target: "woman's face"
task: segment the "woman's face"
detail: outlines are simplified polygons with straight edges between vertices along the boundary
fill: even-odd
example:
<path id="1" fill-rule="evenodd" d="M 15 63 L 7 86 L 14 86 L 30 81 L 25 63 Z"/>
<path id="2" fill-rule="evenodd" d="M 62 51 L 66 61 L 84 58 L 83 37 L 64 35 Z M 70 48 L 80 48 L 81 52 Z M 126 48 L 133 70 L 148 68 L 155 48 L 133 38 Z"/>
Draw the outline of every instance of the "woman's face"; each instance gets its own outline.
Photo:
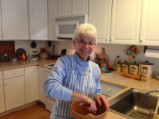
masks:
<path id="1" fill-rule="evenodd" d="M 74 44 L 74 48 L 75 46 L 76 51 L 81 59 L 84 61 L 87 61 L 88 57 L 90 56 L 94 49 L 95 45 L 95 38 L 93 37 L 87 36 L 89 35 L 85 36 L 87 35 L 83 36 L 85 35 L 80 35 L 78 39 L 77 39 L 73 42 Z"/>

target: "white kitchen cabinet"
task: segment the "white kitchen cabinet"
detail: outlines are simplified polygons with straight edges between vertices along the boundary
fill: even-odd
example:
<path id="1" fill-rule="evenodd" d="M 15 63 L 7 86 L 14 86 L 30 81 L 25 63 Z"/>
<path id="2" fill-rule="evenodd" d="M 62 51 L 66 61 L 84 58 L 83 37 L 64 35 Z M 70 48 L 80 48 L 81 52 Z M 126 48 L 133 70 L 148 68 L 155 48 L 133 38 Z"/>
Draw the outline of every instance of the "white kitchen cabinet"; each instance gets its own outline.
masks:
<path id="1" fill-rule="evenodd" d="M 90 1 L 86 0 L 58 0 L 57 3 L 58 9 L 57 7 L 58 11 L 58 16 L 68 16 L 75 15 L 88 14 L 88 2 Z"/>
<path id="2" fill-rule="evenodd" d="M 48 40 L 48 23 L 47 8 L 47 0 L 29 0 L 29 26 L 30 36 L 30 40 Z"/>
<path id="3" fill-rule="evenodd" d="M 142 12 L 141 27 L 140 38 L 139 38 L 140 40 L 139 44 L 144 45 L 148 45 L 159 46 L 159 21 L 158 23 L 159 19 L 159 1 L 157 0 L 143 0 L 143 7 Z"/>
<path id="4" fill-rule="evenodd" d="M 112 9 L 111 29 L 111 38 L 110 43 L 115 44 L 138 44 L 139 40 L 140 27 L 141 13 L 142 4 L 142 0 L 113 0 Z"/>
<path id="5" fill-rule="evenodd" d="M 26 103 L 28 103 L 38 100 L 38 83 L 39 85 L 38 78 L 38 71 L 37 66 L 34 66 L 30 67 L 26 67 L 25 70 L 25 99 Z"/>
<path id="6" fill-rule="evenodd" d="M 48 0 L 48 34 L 49 40 L 53 41 L 57 41 L 58 39 L 56 37 L 56 31 L 55 27 L 56 23 L 55 21 L 57 17 L 57 0 Z"/>
<path id="7" fill-rule="evenodd" d="M 21 106 L 25 104 L 25 93 L 24 89 L 25 91 L 24 78 L 24 68 L 16 68 L 18 69 L 4 70 L 3 73 L 4 78 L 5 76 L 4 81 L 4 91 L 5 97 L 6 109 L 7 111 L 14 108 Z"/>
<path id="8" fill-rule="evenodd" d="M 43 67 L 38 67 L 38 72 L 39 86 L 39 100 L 43 103 L 45 104 L 46 100 L 46 98 L 44 92 L 44 74 L 45 68 Z"/>
<path id="9" fill-rule="evenodd" d="M 0 113 L 5 111 L 5 102 L 4 98 L 5 100 L 4 95 L 4 91 L 3 82 L 2 77 L 3 79 L 2 75 L 2 71 L 0 71 Z"/>
<path id="10" fill-rule="evenodd" d="M 29 39 L 28 16 L 28 5 L 27 0 L 1 0 L 2 14 L 2 26 L 3 36 L 3 40 L 27 40 Z"/>
<path id="11" fill-rule="evenodd" d="M 98 41 L 96 42 L 101 43 L 109 43 L 110 35 L 110 26 L 111 14 L 111 10 L 112 0 L 99 0 L 101 1 L 94 0 L 90 0 L 89 5 L 89 22 L 95 26 L 97 30 L 98 33 L 97 38 L 98 36 Z"/>
<path id="12" fill-rule="evenodd" d="M 46 96 L 44 92 L 44 84 L 45 82 L 48 78 L 50 74 L 50 69 L 43 67 L 38 67 L 38 71 L 39 75 L 38 74 L 39 78 L 39 100 L 43 103 L 45 104 L 47 110 L 51 111 L 51 109 L 53 105 L 55 102 L 55 100 L 53 99 L 51 99 L 47 97 Z"/>
<path id="13" fill-rule="evenodd" d="M 47 106 L 45 106 L 47 110 L 51 111 L 52 108 L 55 102 L 55 100 L 47 97 L 45 95 L 45 105 Z M 45 83 L 49 76 L 51 72 L 50 73 L 50 69 L 46 68 L 44 68 L 43 77 L 44 75 L 43 80 L 44 84 Z"/>

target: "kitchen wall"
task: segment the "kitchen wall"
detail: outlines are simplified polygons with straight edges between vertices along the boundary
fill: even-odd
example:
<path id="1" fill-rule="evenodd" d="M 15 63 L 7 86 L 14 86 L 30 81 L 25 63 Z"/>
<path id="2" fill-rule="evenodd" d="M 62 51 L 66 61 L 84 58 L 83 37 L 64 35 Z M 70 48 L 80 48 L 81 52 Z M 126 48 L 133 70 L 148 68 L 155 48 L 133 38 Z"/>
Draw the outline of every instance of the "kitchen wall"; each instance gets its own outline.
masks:
<path id="1" fill-rule="evenodd" d="M 137 63 L 141 62 L 145 62 L 147 60 L 152 63 L 154 63 L 154 70 L 153 68 L 154 75 L 157 73 L 159 73 L 159 68 L 158 70 L 159 64 L 159 59 L 155 58 L 153 58 L 145 57 L 145 55 L 143 51 L 144 50 L 144 46 L 137 46 L 137 48 L 138 48 L 140 52 L 136 57 L 136 58 L 129 57 L 126 53 L 127 49 L 131 46 L 129 45 L 116 45 L 108 44 L 110 45 L 106 44 L 98 44 L 95 49 L 96 54 L 101 52 L 101 48 L 104 47 L 110 59 L 110 64 L 113 64 L 116 57 L 116 56 L 120 56 L 120 59 L 123 63 L 126 59 L 127 62 L 133 63 L 135 60 Z M 58 42 L 52 42 L 53 45 L 55 45 L 55 54 L 58 55 L 60 54 L 61 50 L 65 48 L 65 49 L 69 48 L 70 49 L 74 49 L 72 41 L 62 41 Z M 50 51 L 51 51 L 52 47 L 49 47 Z M 149 47 L 152 48 L 157 48 L 155 47 Z"/>
<path id="2" fill-rule="evenodd" d="M 157 69 L 159 66 L 159 59 L 155 58 L 151 58 L 145 57 L 144 52 L 143 54 L 144 46 L 137 46 L 140 52 L 139 55 L 138 54 L 134 60 L 132 57 L 127 56 L 126 51 L 130 46 L 131 45 L 120 45 L 102 44 L 98 44 L 95 49 L 96 54 L 101 52 L 101 48 L 104 47 L 110 59 L 110 64 L 113 64 L 116 57 L 116 56 L 120 56 L 120 59 L 123 63 L 125 60 L 131 63 L 135 61 L 138 63 L 141 62 L 145 62 L 143 61 L 147 60 L 152 63 L 154 63 L 154 70 L 153 68 L 154 76 L 157 73 L 159 73 L 159 69 Z M 37 47 L 32 49 L 30 45 L 32 41 L 15 41 L 15 49 L 22 48 L 23 48 L 28 52 L 26 53 L 32 55 L 32 51 L 36 51 L 40 52 L 40 48 L 44 48 L 45 47 L 49 53 L 49 54 L 53 54 L 53 44 L 54 46 L 54 55 L 60 55 L 61 50 L 64 49 L 74 49 L 74 47 L 72 41 L 66 41 L 54 42 L 56 41 L 51 42 L 51 47 L 48 46 L 48 42 L 44 41 L 34 41 L 37 43 Z M 152 46 L 151 48 L 153 48 Z"/>
<path id="3" fill-rule="evenodd" d="M 31 40 L 27 40 L 25 41 L 15 41 L 15 51 L 19 48 L 24 48 L 26 51 L 27 55 L 31 55 L 30 56 L 32 55 L 32 51 L 36 51 L 40 52 L 41 47 L 42 48 L 45 48 L 46 46 L 45 47 L 46 43 L 45 42 L 47 41 L 35 41 L 36 45 L 36 48 L 32 48 L 31 45 L 32 41 Z"/>

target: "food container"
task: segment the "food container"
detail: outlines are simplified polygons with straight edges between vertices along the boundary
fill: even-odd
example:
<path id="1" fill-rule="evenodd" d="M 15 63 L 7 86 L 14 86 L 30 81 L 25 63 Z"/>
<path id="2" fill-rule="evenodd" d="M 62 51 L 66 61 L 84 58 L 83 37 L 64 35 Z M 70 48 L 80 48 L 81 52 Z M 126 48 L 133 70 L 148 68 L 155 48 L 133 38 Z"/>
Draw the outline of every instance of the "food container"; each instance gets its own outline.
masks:
<path id="1" fill-rule="evenodd" d="M 152 77 L 153 68 L 153 64 L 148 62 L 147 60 L 146 62 L 140 63 L 139 67 L 140 73 L 140 79 L 144 81 L 146 81 Z"/>
<path id="2" fill-rule="evenodd" d="M 128 70 L 129 66 L 127 62 L 125 60 L 125 63 L 122 63 L 121 66 L 121 72 L 128 73 Z"/>
<path id="3" fill-rule="evenodd" d="M 129 64 L 129 74 L 137 76 L 139 75 L 139 65 L 135 62 L 131 64 Z"/>
<path id="4" fill-rule="evenodd" d="M 121 71 L 121 64 L 119 60 L 114 66 L 114 71 L 120 73 Z"/>
<path id="5" fill-rule="evenodd" d="M 88 105 L 78 102 L 73 102 L 71 105 L 71 111 L 73 118 L 74 119 L 104 119 L 105 118 L 107 114 L 107 110 L 102 101 L 102 105 L 100 107 L 97 102 L 96 104 L 97 108 L 97 110 L 96 115 L 93 114 L 88 111 L 87 106 Z"/>

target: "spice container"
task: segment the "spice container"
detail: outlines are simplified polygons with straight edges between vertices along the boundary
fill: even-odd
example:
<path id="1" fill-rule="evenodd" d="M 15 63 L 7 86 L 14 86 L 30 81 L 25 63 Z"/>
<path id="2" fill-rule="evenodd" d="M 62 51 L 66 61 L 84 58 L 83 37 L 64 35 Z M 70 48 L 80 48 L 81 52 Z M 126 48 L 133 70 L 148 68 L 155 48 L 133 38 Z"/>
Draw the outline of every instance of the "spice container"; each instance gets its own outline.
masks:
<path id="1" fill-rule="evenodd" d="M 153 68 L 153 64 L 148 62 L 147 60 L 146 62 L 140 63 L 139 67 L 140 73 L 140 79 L 144 81 L 145 81 L 150 78 L 152 77 Z"/>
<path id="2" fill-rule="evenodd" d="M 128 73 L 128 70 L 129 66 L 127 62 L 125 60 L 125 63 L 122 63 L 121 66 L 121 72 Z"/>
<path id="3" fill-rule="evenodd" d="M 119 60 L 114 66 L 114 71 L 120 73 L 121 71 L 121 64 Z"/>
<path id="4" fill-rule="evenodd" d="M 135 61 L 133 64 L 129 64 L 129 74 L 137 76 L 139 75 L 139 66 Z"/>

